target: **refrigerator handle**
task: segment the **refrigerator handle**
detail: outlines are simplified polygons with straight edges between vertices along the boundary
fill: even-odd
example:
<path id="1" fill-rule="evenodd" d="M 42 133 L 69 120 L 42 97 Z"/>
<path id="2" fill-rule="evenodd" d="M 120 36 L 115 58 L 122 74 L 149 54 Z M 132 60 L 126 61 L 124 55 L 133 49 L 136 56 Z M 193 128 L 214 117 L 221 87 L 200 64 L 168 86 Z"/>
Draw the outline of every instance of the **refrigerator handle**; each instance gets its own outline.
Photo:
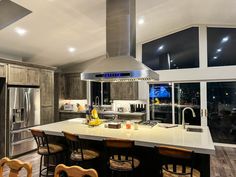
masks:
<path id="1" fill-rule="evenodd" d="M 28 125 L 29 116 L 28 118 L 29 114 L 29 105 L 28 94 L 29 93 L 25 92 L 26 105 L 26 109 L 25 107 L 26 110 L 25 113 L 25 117 L 26 125 Z"/>

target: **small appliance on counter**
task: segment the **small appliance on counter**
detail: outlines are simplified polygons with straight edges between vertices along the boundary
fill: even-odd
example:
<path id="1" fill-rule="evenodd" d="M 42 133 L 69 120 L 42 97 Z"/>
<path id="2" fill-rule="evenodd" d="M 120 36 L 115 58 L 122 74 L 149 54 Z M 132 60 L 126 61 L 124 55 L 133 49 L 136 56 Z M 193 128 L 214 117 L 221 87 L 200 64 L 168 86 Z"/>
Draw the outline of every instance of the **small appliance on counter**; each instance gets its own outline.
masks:
<path id="1" fill-rule="evenodd" d="M 130 104 L 130 112 L 146 112 L 146 104 Z"/>
<path id="2" fill-rule="evenodd" d="M 68 104 L 67 102 L 64 106 L 64 110 L 67 111 L 73 111 L 74 109 L 73 104 Z"/>
<path id="3" fill-rule="evenodd" d="M 118 112 L 124 112 L 124 107 L 119 107 L 117 108 Z"/>

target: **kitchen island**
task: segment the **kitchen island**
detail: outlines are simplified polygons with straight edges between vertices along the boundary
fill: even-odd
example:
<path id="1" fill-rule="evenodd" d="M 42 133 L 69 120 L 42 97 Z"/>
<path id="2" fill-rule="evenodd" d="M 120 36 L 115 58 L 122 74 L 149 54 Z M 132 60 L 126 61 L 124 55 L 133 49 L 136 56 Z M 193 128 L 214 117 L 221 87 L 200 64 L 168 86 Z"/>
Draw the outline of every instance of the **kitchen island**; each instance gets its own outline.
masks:
<path id="1" fill-rule="evenodd" d="M 116 138 L 134 140 L 136 146 L 143 150 L 147 149 L 148 152 L 151 158 L 153 158 L 153 147 L 160 145 L 166 145 L 180 147 L 192 150 L 197 154 L 197 164 L 202 176 L 206 177 L 210 177 L 210 155 L 215 153 L 214 145 L 208 127 L 202 127 L 204 132 L 189 132 L 181 127 L 166 128 L 157 126 L 152 127 L 139 125 L 138 130 L 134 130 L 134 128 L 129 129 L 125 129 L 125 125 L 120 129 L 115 129 L 105 128 L 104 123 L 96 127 L 90 127 L 83 123 L 85 119 L 78 118 L 76 119 L 72 119 L 65 121 L 54 123 L 36 127 L 35 128 L 45 131 L 46 135 L 57 136 L 63 136 L 62 131 L 67 131 L 76 134 L 78 134 L 81 138 L 100 142 L 106 138 Z M 152 163 L 150 166 L 154 166 Z M 152 160 L 148 162 L 153 162 Z"/>

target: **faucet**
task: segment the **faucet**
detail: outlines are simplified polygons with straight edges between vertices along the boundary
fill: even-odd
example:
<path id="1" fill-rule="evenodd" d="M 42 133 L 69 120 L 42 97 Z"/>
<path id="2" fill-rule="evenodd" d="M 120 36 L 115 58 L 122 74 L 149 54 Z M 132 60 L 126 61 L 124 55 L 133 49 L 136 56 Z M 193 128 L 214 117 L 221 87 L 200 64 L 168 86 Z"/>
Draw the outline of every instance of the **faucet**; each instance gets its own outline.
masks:
<path id="1" fill-rule="evenodd" d="M 95 99 L 95 104 L 97 107 L 98 109 L 99 107 L 99 96 L 96 96 Z"/>
<path id="2" fill-rule="evenodd" d="M 186 110 L 188 109 L 192 111 L 192 116 L 195 117 L 196 117 L 196 115 L 194 111 L 191 107 L 185 107 L 182 111 L 182 126 L 184 130 L 185 128 L 185 113 L 184 115 L 185 111 Z"/>

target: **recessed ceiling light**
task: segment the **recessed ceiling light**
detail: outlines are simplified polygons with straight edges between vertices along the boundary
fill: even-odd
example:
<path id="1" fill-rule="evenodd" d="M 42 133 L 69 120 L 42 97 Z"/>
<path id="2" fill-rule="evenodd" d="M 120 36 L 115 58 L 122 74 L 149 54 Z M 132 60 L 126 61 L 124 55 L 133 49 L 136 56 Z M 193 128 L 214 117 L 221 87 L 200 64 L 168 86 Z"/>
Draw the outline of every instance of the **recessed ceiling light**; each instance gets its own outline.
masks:
<path id="1" fill-rule="evenodd" d="M 162 45 L 158 47 L 158 50 L 162 50 L 164 47 L 164 45 Z"/>
<path id="2" fill-rule="evenodd" d="M 227 36 L 223 38 L 222 41 L 223 43 L 228 41 L 229 39 L 229 37 Z"/>
<path id="3" fill-rule="evenodd" d="M 144 18 L 143 17 L 138 20 L 138 24 L 140 25 L 144 24 Z"/>
<path id="4" fill-rule="evenodd" d="M 221 49 L 217 49 L 217 52 L 221 52 L 223 50 Z"/>
<path id="5" fill-rule="evenodd" d="M 71 54 L 72 53 L 76 51 L 77 50 L 73 47 L 69 47 L 68 50 Z"/>
<path id="6" fill-rule="evenodd" d="M 20 36 L 24 36 L 27 32 L 25 29 L 17 27 L 16 29 L 15 27 L 15 32 L 19 34 Z"/>
<path id="7" fill-rule="evenodd" d="M 214 56 L 213 59 L 218 59 L 218 57 L 216 56 Z"/>

